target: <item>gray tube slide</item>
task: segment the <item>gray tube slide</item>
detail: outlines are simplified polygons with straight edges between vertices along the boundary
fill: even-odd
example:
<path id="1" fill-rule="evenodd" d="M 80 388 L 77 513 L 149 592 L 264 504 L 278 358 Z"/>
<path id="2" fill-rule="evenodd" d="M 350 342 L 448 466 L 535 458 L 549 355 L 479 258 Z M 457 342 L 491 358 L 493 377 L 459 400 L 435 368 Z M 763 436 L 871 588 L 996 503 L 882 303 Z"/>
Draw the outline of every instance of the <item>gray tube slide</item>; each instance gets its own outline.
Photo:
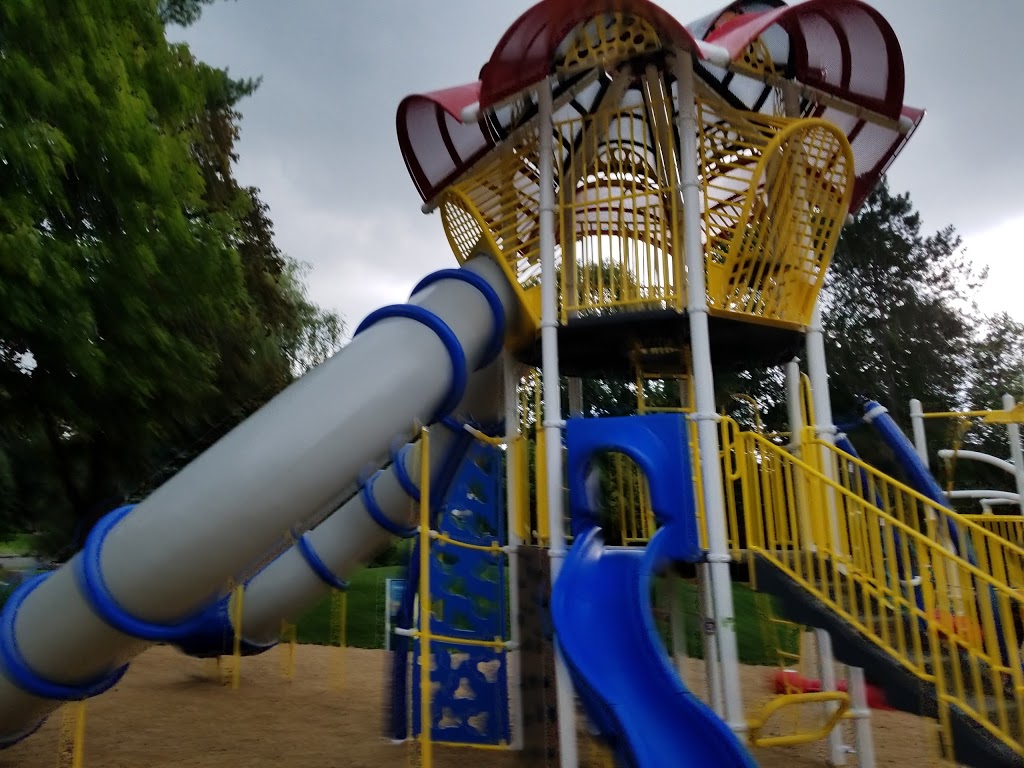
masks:
<path id="1" fill-rule="evenodd" d="M 334 588 L 344 588 L 346 579 L 398 535 L 414 533 L 418 520 L 420 457 L 418 442 L 412 442 L 396 452 L 390 465 L 370 476 L 352 498 L 246 583 L 244 590 L 241 647 L 243 654 L 257 654 L 278 644 L 281 622 L 293 620 L 314 606 Z M 465 396 L 444 429 L 435 430 L 431 437 L 431 477 L 435 496 L 441 473 L 461 461 L 470 438 L 461 425 L 465 424 L 486 426 L 498 423 L 503 418 L 501 361 L 497 361 L 472 376 Z M 234 634 L 230 616 L 228 596 L 214 606 L 205 625 L 177 645 L 188 654 L 207 657 L 231 654 Z"/>
<path id="2" fill-rule="evenodd" d="M 364 466 L 382 466 L 394 441 L 411 439 L 417 424 L 432 423 L 450 414 L 462 398 L 468 374 L 495 359 L 518 310 L 515 294 L 497 263 L 479 256 L 458 269 L 438 271 L 420 283 L 408 305 L 387 307 L 368 316 L 347 348 L 284 390 L 134 508 L 109 515 L 90 536 L 85 549 L 47 578 L 29 583 L 9 599 L 0 616 L 0 743 L 10 743 L 30 733 L 63 700 L 81 699 L 104 691 L 118 679 L 127 661 L 154 642 L 174 642 L 190 634 L 231 578 L 246 572 L 294 524 L 336 509 Z"/>

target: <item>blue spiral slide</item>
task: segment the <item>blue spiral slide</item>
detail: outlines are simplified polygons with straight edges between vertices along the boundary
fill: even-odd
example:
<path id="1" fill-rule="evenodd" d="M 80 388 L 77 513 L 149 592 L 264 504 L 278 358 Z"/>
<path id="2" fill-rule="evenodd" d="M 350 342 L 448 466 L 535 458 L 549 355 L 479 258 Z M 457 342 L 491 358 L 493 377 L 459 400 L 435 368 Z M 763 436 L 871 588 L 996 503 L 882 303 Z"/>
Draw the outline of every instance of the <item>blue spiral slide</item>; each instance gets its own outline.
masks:
<path id="1" fill-rule="evenodd" d="M 612 440 L 600 423 L 618 419 L 571 420 L 567 427 L 570 497 L 576 539 L 554 584 L 551 612 L 558 643 L 588 715 L 616 754 L 619 764 L 636 768 L 756 768 L 752 758 L 727 725 L 683 684 L 672 665 L 656 629 L 651 603 L 653 575 L 663 566 L 678 560 L 694 561 L 700 558 L 683 424 L 657 416 L 629 417 L 618 424 L 641 438 Z M 605 546 L 600 528 L 594 524 L 593 500 L 586 499 L 585 478 L 593 452 L 613 449 L 628 453 L 647 473 L 655 513 L 663 525 L 645 549 Z M 675 462 L 671 475 L 658 472 Z M 645 441 L 649 449 L 637 449 Z"/>

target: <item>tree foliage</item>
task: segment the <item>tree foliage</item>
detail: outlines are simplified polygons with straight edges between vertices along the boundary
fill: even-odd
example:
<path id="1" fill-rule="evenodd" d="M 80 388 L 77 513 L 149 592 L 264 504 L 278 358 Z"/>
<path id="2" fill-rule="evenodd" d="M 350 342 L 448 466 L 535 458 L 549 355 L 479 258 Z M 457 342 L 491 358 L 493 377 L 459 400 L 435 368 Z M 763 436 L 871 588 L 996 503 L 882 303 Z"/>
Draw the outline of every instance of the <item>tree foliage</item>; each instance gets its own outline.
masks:
<path id="1" fill-rule="evenodd" d="M 894 195 L 883 181 L 844 231 L 831 266 L 824 295 L 824 315 L 834 407 L 838 413 L 854 413 L 858 396 L 869 396 L 884 402 L 898 421 L 905 421 L 910 398 L 917 397 L 931 410 L 944 410 L 963 400 L 971 369 L 972 345 L 975 329 L 973 298 L 983 276 L 976 273 L 960 248 L 960 240 L 952 226 L 924 236 L 920 216 L 914 209 L 908 194 Z"/>
<path id="2" fill-rule="evenodd" d="M 192 455 L 284 386 L 296 373 L 335 350 L 340 339 L 341 319 L 314 306 L 306 294 L 300 267 L 276 249 L 269 213 L 254 189 L 241 189 L 231 174 L 240 120 L 235 104 L 257 87 L 197 61 L 186 46 L 168 43 L 164 24 L 194 22 L 207 0 L 11 0 L 0 7 L 0 307 L 0 519 L 17 526 L 45 526 L 54 521 L 89 521 L 145 483 L 163 463 Z"/>

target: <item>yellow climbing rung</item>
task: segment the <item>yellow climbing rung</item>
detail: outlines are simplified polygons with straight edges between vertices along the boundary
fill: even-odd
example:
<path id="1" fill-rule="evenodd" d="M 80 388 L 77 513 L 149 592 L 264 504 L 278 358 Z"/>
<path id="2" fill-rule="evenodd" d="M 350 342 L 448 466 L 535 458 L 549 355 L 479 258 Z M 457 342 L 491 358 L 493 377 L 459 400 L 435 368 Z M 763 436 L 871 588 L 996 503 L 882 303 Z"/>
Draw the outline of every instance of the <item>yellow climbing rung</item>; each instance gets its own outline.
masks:
<path id="1" fill-rule="evenodd" d="M 826 738 L 845 715 L 850 706 L 850 698 L 848 694 L 836 691 L 821 691 L 819 692 L 795 693 L 778 696 L 767 702 L 755 716 L 748 720 L 748 742 L 754 747 L 770 747 L 789 746 L 820 741 Z M 830 716 L 816 729 L 775 736 L 762 736 L 760 733 L 774 713 L 784 708 L 802 705 L 833 703 L 837 704 Z"/>

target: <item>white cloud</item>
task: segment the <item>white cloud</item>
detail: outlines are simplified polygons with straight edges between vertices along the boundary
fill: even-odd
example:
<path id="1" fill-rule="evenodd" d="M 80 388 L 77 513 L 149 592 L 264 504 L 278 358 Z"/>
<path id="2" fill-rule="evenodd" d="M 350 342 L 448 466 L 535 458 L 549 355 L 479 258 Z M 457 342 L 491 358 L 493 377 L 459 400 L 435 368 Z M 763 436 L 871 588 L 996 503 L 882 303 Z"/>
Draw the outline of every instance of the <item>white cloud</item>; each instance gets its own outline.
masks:
<path id="1" fill-rule="evenodd" d="M 978 263 L 989 265 L 989 278 L 981 293 L 980 304 L 986 312 L 1006 311 L 1020 321 L 1024 321 L 1024 246 L 1024 214 L 1004 221 L 993 228 L 963 237 L 968 255 Z"/>

